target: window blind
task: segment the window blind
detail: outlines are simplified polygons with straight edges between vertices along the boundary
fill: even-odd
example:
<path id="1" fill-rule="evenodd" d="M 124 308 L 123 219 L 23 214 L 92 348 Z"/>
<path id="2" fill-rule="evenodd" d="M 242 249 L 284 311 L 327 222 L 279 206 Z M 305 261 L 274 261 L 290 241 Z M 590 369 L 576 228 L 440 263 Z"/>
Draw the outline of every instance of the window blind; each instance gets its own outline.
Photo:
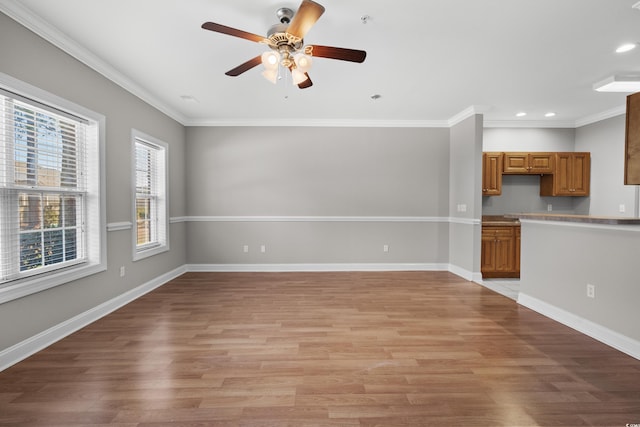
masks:
<path id="1" fill-rule="evenodd" d="M 166 233 L 166 194 L 165 147 L 146 141 L 139 137 L 134 137 L 135 189 L 135 220 L 136 230 L 135 241 L 136 251 L 140 252 L 166 245 L 167 240 Z"/>
<path id="2" fill-rule="evenodd" d="M 31 275 L 53 270 L 86 260 L 87 238 L 85 232 L 87 188 L 86 170 L 87 166 L 86 149 L 89 123 L 85 120 L 60 112 L 54 108 L 45 108 L 39 103 L 2 90 L 0 99 L 0 283 Z"/>

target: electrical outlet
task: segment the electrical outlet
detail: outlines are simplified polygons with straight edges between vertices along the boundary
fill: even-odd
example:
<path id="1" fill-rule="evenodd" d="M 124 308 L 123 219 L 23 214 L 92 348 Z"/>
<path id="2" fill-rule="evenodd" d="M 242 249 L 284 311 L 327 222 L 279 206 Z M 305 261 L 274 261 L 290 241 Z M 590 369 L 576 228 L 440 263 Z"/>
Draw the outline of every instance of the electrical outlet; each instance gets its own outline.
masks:
<path id="1" fill-rule="evenodd" d="M 243 251 L 244 253 L 248 253 L 249 251 L 249 247 L 248 245 L 244 245 L 243 247 Z"/>
<path id="2" fill-rule="evenodd" d="M 261 245 L 260 249 L 261 253 L 265 253 L 266 251 L 266 245 L 262 244 L 264 245 Z"/>
<path id="3" fill-rule="evenodd" d="M 625 204 L 620 204 L 619 207 L 619 212 L 621 213 L 625 213 L 626 209 L 626 208 Z"/>
<path id="4" fill-rule="evenodd" d="M 125 270 L 125 266 L 121 266 L 120 269 L 120 277 L 124 277 L 126 272 Z"/>
<path id="5" fill-rule="evenodd" d="M 547 211 L 551 212 L 553 209 L 552 204 L 548 204 L 547 207 Z"/>
<path id="6" fill-rule="evenodd" d="M 383 247 L 383 252 L 389 252 L 389 246 L 388 244 L 384 244 Z"/>
<path id="7" fill-rule="evenodd" d="M 591 284 L 587 284 L 587 297 L 591 298 L 595 298 L 595 286 Z"/>

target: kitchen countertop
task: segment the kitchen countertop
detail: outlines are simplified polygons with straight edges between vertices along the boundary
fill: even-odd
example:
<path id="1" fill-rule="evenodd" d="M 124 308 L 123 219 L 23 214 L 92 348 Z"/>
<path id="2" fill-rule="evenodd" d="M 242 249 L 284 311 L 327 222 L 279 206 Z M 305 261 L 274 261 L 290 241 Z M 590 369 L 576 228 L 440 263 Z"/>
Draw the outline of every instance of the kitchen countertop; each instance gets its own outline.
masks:
<path id="1" fill-rule="evenodd" d="M 561 214 L 533 213 L 522 213 L 520 214 L 511 214 L 505 215 L 505 218 L 509 218 L 523 220 L 552 221 L 583 223 L 598 224 L 615 225 L 640 225 L 640 218 L 630 217 L 609 217 L 585 215 Z"/>
<path id="2" fill-rule="evenodd" d="M 521 221 L 516 217 L 509 217 L 502 215 L 486 215 L 482 217 L 482 224 L 492 226 L 519 226 Z"/>

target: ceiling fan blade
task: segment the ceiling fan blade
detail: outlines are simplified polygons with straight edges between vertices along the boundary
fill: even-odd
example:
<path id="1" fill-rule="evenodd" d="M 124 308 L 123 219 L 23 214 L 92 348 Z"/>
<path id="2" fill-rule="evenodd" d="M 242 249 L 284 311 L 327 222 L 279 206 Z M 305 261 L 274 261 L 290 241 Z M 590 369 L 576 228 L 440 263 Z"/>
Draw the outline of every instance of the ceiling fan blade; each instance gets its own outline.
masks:
<path id="1" fill-rule="evenodd" d="M 366 55 L 366 51 L 343 48 L 327 46 L 312 45 L 312 56 L 355 62 L 360 63 L 364 62 Z"/>
<path id="2" fill-rule="evenodd" d="M 302 82 L 303 83 L 298 84 L 298 87 L 301 89 L 305 89 L 311 87 L 313 84 L 308 73 L 304 73 L 307 78 L 308 79 Z"/>
<path id="3" fill-rule="evenodd" d="M 317 21 L 326 9 L 321 5 L 311 0 L 303 0 L 286 31 L 288 33 L 303 39 L 306 34 Z"/>
<path id="4" fill-rule="evenodd" d="M 256 42 L 261 42 L 265 41 L 265 37 L 230 27 L 215 23 L 211 22 L 205 22 L 202 26 L 202 28 L 208 30 L 228 35 L 245 39 Z"/>
<path id="5" fill-rule="evenodd" d="M 230 70 L 225 73 L 226 75 L 235 77 L 255 67 L 260 64 L 261 64 L 262 60 L 261 59 L 261 55 L 259 55 L 234 68 L 234 69 Z"/>

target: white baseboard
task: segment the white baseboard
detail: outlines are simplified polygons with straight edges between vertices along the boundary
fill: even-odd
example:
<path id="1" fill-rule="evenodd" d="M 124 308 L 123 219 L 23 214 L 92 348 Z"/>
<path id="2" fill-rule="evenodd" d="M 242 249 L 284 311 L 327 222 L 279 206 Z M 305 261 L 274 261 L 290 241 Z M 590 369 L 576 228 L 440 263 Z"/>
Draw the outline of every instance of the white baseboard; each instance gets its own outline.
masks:
<path id="1" fill-rule="evenodd" d="M 449 264 L 446 270 L 469 281 L 477 281 L 478 279 L 478 274 L 480 273 L 474 273 L 468 270 L 462 268 L 455 265 Z M 480 275 L 480 281 L 481 279 L 481 273 Z"/>
<path id="2" fill-rule="evenodd" d="M 563 324 L 601 342 L 635 358 L 640 360 L 640 342 L 593 322 L 538 299 L 525 294 L 521 292 L 518 297 L 518 303 L 558 322 Z"/>
<path id="3" fill-rule="evenodd" d="M 187 265 L 187 271 L 194 272 L 332 272 L 355 271 L 448 271 L 448 265 L 444 264 L 418 263 L 338 263 L 316 264 L 304 264 L 299 264 L 191 264 Z"/>
<path id="4" fill-rule="evenodd" d="M 160 286 L 181 275 L 187 271 L 185 266 L 181 266 L 129 291 L 74 317 L 56 325 L 38 334 L 12 346 L 0 352 L 0 371 L 13 365 L 86 326 Z"/>

